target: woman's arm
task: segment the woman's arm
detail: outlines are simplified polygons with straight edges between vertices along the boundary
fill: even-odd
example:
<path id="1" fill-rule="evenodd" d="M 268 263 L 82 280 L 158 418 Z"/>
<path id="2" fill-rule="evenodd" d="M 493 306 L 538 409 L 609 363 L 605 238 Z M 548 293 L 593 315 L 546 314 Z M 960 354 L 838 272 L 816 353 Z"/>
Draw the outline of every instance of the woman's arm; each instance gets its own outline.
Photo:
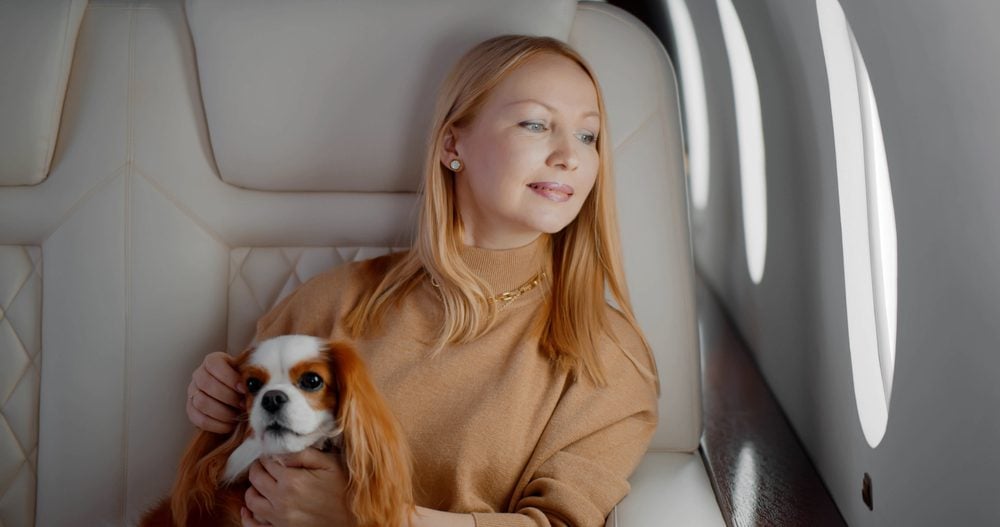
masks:
<path id="1" fill-rule="evenodd" d="M 525 467 L 522 482 L 515 489 L 509 513 L 473 513 L 476 527 L 599 527 L 605 524 L 606 516 L 630 489 L 628 479 L 643 457 L 655 431 L 657 420 L 657 387 L 649 372 L 656 371 L 651 354 L 647 353 L 640 336 L 619 317 L 613 319 L 620 347 L 609 343 L 603 358 L 609 384 L 599 388 L 586 381 L 576 382 L 565 390 L 536 445 L 534 454 Z"/>
<path id="2" fill-rule="evenodd" d="M 474 517 L 470 514 L 464 514 L 447 512 L 434 510 L 421 507 L 417 507 L 416 513 L 411 518 L 406 527 L 475 527 Z"/>
<path id="3" fill-rule="evenodd" d="M 250 480 L 252 484 L 245 497 L 247 510 L 243 514 L 243 527 L 256 527 L 268 525 L 279 527 L 311 527 L 319 525 L 356 526 L 355 521 L 346 505 L 347 478 L 338 456 L 310 449 L 282 457 L 280 462 L 273 458 L 264 458 L 254 463 L 250 470 Z M 459 514 L 417 507 L 415 512 L 403 525 L 407 527 L 475 527 L 475 521 L 471 514 Z"/>

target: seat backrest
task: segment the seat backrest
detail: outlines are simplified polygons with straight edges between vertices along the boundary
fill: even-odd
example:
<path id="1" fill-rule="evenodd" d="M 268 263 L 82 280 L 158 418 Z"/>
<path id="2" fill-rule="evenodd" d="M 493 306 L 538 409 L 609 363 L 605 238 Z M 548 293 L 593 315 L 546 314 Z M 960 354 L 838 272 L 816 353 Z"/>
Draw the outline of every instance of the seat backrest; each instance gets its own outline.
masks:
<path id="1" fill-rule="evenodd" d="M 667 56 L 654 36 L 629 15 L 609 5 L 568 0 L 471 3 L 463 0 L 322 3 L 288 0 L 279 11 L 263 0 L 200 0 L 127 3 L 95 0 L 85 9 L 49 171 L 35 186 L 23 186 L 22 168 L 0 174 L 0 235 L 2 260 L 19 263 L 0 266 L 0 284 L 20 282 L 25 268 L 42 307 L 37 312 L 40 356 L 41 400 L 14 398 L 31 426 L 38 422 L 36 525 L 120 524 L 132 521 L 170 485 L 179 455 L 192 430 L 181 408 L 190 374 L 208 351 L 244 347 L 257 317 L 303 280 L 332 265 L 377 254 L 409 244 L 425 135 L 435 91 L 450 65 L 472 44 L 500 33 L 542 34 L 568 40 L 592 63 L 605 94 L 613 143 L 626 269 L 638 317 L 656 353 L 662 383 L 661 420 L 652 449 L 693 452 L 700 436 L 700 384 L 691 259 L 675 80 Z M 14 363 L 0 322 L 0 389 Z M 6 457 L 0 459 L 0 493 L 6 480 Z M 18 134 L 4 121 L 0 138 Z M 21 312 L 3 306 L 8 319 Z"/>
<path id="2" fill-rule="evenodd" d="M 86 6 L 86 0 L 56 0 L 44 2 L 14 0 L 0 3 L 0 525 L 33 525 L 34 515 L 39 438 L 38 428 L 42 338 L 42 243 L 58 215 L 67 211 L 72 204 L 39 185 L 49 174 L 56 143 L 70 69 L 79 30 Z M 34 202 L 21 202 L 22 196 L 35 195 Z M 31 210 L 39 205 L 51 210 Z"/>

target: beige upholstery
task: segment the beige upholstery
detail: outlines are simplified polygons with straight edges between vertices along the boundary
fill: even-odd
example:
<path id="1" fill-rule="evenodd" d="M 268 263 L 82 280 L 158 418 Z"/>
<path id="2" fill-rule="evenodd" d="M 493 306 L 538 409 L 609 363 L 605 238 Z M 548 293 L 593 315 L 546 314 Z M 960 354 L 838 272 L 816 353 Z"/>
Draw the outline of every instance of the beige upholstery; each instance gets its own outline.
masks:
<path id="1" fill-rule="evenodd" d="M 50 1 L 14 0 L 0 3 L 0 97 L 0 189 L 38 184 L 48 176 L 55 147 L 67 82 L 81 20 L 86 6 L 86 0 L 56 0 Z M 39 236 L 21 236 L 16 225 L 31 219 L 14 214 L 13 208 L 0 205 L 0 525 L 34 525 L 38 449 L 38 421 L 42 323 L 42 253 Z"/>
<path id="2" fill-rule="evenodd" d="M 37 431 L 41 338 L 41 252 L 39 247 L 0 246 L 0 348 L 0 525 L 32 525 L 34 510 L 38 442 Z"/>
<path id="3" fill-rule="evenodd" d="M 131 3 L 92 0 L 86 11 L 75 50 L 52 167 L 39 185 L 0 188 L 0 244 L 37 247 L 27 251 L 37 283 L 45 276 L 40 317 L 42 339 L 36 525 L 125 525 L 168 488 L 180 452 L 191 431 L 182 408 L 189 374 L 209 350 L 242 348 L 255 318 L 296 285 L 327 266 L 407 245 L 415 212 L 415 181 L 432 92 L 452 61 L 470 44 L 502 32 L 544 33 L 569 40 L 592 62 L 606 93 L 615 151 L 627 268 L 639 317 L 656 352 L 662 381 L 661 425 L 630 495 L 610 519 L 631 527 L 694 517 L 707 526 L 723 523 L 697 451 L 701 422 L 693 287 L 675 80 L 663 49 L 633 18 L 610 6 L 566 1 L 472 2 L 461 0 L 329 3 L 286 0 L 279 11 L 248 0 Z M 1 348 L 0 384 L 14 360 Z M 0 265 L 0 285 L 21 276 Z M 18 132 L 0 122 L 2 138 Z"/>
<path id="4" fill-rule="evenodd" d="M 0 3 L 0 58 L 0 94 L 0 164 L 0 185 L 33 185 L 42 181 L 48 173 L 55 144 L 68 75 L 80 24 L 87 0 L 55 0 L 40 2 L 33 0 L 9 0 Z"/>
<path id="5" fill-rule="evenodd" d="M 507 33 L 541 34 L 565 38 L 569 31 L 576 0 L 473 2 L 465 0 L 312 3 L 307 10 L 266 8 L 271 2 L 259 0 L 188 1 L 188 17 L 197 57 L 202 98 L 219 173 L 223 180 L 241 187 L 272 190 L 416 192 L 425 148 L 420 133 L 430 121 L 436 89 L 449 68 L 466 48 L 487 37 Z"/>
<path id="6" fill-rule="evenodd" d="M 372 258 L 391 252 L 393 248 L 353 247 L 237 247 L 230 251 L 227 348 L 231 351 L 239 351 L 253 338 L 256 320 L 263 315 L 282 298 L 313 276 L 332 267 L 349 262 Z"/>

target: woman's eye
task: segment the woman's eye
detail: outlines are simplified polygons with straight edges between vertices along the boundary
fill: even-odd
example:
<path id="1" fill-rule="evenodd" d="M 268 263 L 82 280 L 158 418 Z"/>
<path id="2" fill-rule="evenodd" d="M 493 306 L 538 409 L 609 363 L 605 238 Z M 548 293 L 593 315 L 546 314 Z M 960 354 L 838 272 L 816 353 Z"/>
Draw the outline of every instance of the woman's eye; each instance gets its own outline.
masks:
<path id="1" fill-rule="evenodd" d="M 313 372 L 307 372 L 302 375 L 299 380 L 299 385 L 301 389 L 308 391 L 315 391 L 321 388 L 324 384 L 322 377 Z"/>
<path id="2" fill-rule="evenodd" d="M 249 378 L 246 382 L 246 386 L 248 391 L 252 394 L 256 394 L 262 387 L 263 383 L 260 379 L 256 378 Z"/>
<path id="3" fill-rule="evenodd" d="M 544 124 L 539 122 L 523 122 L 519 125 L 532 132 L 543 132 L 546 128 Z"/>
<path id="4" fill-rule="evenodd" d="M 575 135 L 579 140 L 585 144 L 590 145 L 594 144 L 596 141 L 596 137 L 594 134 L 587 132 L 582 132 Z"/>

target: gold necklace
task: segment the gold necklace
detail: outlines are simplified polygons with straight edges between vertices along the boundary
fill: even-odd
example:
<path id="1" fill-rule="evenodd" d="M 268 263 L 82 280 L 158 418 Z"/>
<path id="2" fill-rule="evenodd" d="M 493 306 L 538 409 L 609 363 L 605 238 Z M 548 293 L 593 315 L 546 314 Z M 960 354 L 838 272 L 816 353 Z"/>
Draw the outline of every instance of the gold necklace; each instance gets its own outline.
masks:
<path id="1" fill-rule="evenodd" d="M 546 273 L 543 271 L 537 274 L 520 286 L 516 288 L 491 297 L 486 300 L 490 304 L 494 304 L 501 303 L 497 307 L 498 310 L 502 310 L 516 299 L 538 286 L 546 277 Z M 431 286 L 440 289 L 440 285 L 434 277 L 430 277 Z"/>
<path id="2" fill-rule="evenodd" d="M 488 299 L 488 303 L 493 304 L 503 302 L 496 309 L 501 310 L 514 301 L 514 300 L 533 289 L 544 280 L 546 276 L 545 272 L 540 272 L 516 289 L 510 290 L 495 296 Z"/>

